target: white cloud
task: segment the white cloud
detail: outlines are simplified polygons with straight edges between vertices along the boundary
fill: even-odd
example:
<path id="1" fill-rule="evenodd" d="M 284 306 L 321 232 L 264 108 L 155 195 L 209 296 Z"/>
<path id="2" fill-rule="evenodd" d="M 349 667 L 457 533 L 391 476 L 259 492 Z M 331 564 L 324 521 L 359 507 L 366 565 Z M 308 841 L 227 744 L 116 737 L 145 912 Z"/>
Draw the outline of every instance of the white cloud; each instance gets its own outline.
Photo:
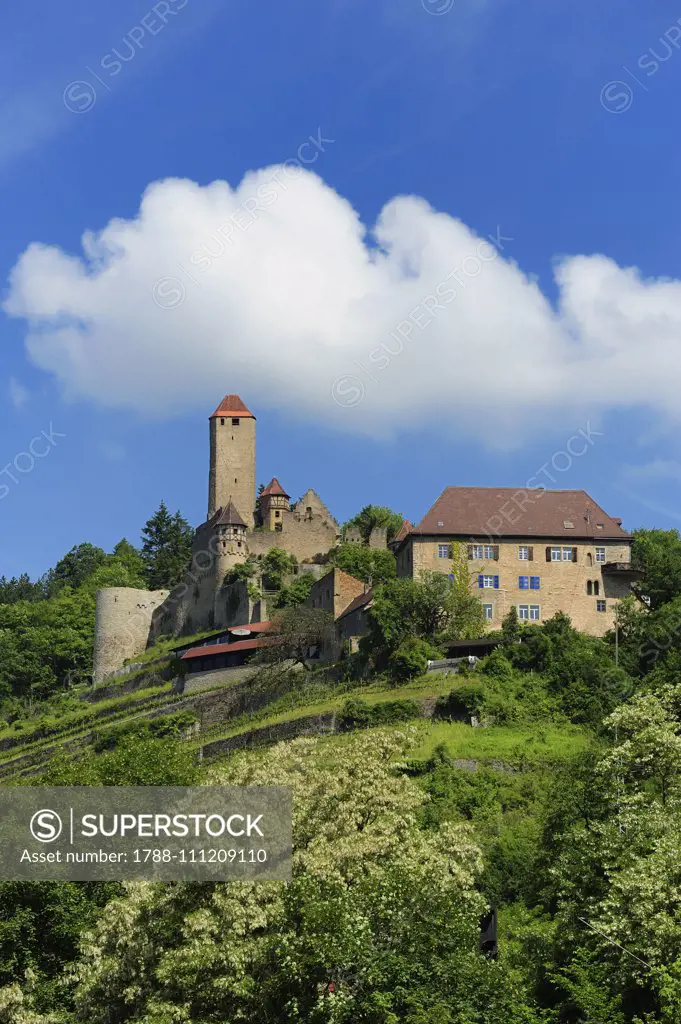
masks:
<path id="1" fill-rule="evenodd" d="M 29 397 L 29 391 L 13 377 L 10 377 L 8 389 L 10 401 L 15 408 L 19 409 L 25 405 Z"/>
<path id="2" fill-rule="evenodd" d="M 164 415 L 212 406 L 224 392 L 238 391 L 256 409 L 268 406 L 354 432 L 391 434 L 422 424 L 481 438 L 494 447 L 510 447 L 537 430 L 575 428 L 616 408 L 647 407 L 672 424 L 681 420 L 677 391 L 681 365 L 681 282 L 649 280 L 601 255 L 565 258 L 555 268 L 559 299 L 555 309 L 533 279 L 512 262 L 513 242 L 502 239 L 503 251 L 496 252 L 461 221 L 433 210 L 422 198 L 398 196 L 385 206 L 374 229 L 366 229 L 349 203 L 309 171 L 274 167 L 247 174 L 236 190 L 220 180 L 204 188 L 188 180 L 165 180 L 147 188 L 136 220 L 112 219 L 100 234 L 85 233 L 82 259 L 36 242 L 25 251 L 12 272 L 5 310 L 28 321 L 27 348 L 33 363 L 59 377 L 68 393 L 101 403 Z M 400 353 L 396 327 L 412 313 L 411 332 Z M 515 226 L 501 224 L 501 235 L 513 235 Z M 432 310 L 427 326 L 424 305 Z"/>

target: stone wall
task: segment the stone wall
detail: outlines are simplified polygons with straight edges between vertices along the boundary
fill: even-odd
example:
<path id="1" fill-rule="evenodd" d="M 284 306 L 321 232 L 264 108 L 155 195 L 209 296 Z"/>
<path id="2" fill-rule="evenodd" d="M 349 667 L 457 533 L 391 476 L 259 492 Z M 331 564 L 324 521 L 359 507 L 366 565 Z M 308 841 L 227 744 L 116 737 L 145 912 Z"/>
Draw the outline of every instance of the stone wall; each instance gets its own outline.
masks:
<path id="1" fill-rule="evenodd" d="M 129 588 L 108 588 L 97 592 L 96 603 L 93 679 L 95 684 L 101 682 L 110 673 L 119 668 L 126 659 L 130 659 L 146 650 L 151 630 L 154 611 L 168 598 L 168 591 L 148 591 Z"/>

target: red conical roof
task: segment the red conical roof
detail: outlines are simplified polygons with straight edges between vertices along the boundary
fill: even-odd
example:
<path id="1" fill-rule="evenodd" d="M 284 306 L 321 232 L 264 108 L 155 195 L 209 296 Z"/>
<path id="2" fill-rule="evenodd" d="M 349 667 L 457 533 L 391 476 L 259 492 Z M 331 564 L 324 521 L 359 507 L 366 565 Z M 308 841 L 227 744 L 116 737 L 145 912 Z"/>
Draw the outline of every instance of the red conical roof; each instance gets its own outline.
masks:
<path id="1" fill-rule="evenodd" d="M 272 478 L 271 482 L 268 485 L 262 492 L 262 495 L 291 497 L 283 489 L 277 478 Z"/>
<path id="2" fill-rule="evenodd" d="M 238 395 L 232 394 L 227 394 L 222 400 L 210 418 L 223 417 L 256 418 Z"/>

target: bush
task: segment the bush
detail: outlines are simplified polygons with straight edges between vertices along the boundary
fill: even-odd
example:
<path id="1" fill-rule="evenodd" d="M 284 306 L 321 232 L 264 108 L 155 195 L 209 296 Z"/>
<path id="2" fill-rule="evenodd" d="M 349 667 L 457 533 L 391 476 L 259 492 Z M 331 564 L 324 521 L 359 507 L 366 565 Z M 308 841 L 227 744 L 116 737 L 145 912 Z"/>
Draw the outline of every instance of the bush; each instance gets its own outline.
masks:
<path id="1" fill-rule="evenodd" d="M 439 698 L 436 705 L 436 714 L 440 717 L 466 718 L 472 715 L 478 715 L 483 707 L 486 697 L 486 690 L 484 685 L 478 682 L 470 682 L 452 691 L 448 696 Z"/>
<path id="2" fill-rule="evenodd" d="M 402 682 L 424 674 L 427 669 L 427 662 L 433 651 L 432 646 L 425 641 L 414 637 L 410 637 L 403 641 L 389 658 L 389 666 L 390 674 L 396 682 Z"/>
<path id="3" fill-rule="evenodd" d="M 339 715 L 340 727 L 342 731 L 360 728 L 370 728 L 423 717 L 422 707 L 416 701 L 406 700 L 380 703 L 372 705 L 359 698 L 351 698 L 346 701 Z"/>

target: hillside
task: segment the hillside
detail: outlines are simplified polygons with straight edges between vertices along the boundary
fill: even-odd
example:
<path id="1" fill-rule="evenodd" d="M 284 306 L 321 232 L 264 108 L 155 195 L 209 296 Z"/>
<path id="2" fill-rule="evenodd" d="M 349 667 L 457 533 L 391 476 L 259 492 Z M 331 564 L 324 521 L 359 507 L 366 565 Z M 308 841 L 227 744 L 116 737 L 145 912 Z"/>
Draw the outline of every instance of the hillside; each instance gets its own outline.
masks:
<path id="1" fill-rule="evenodd" d="M 165 640 L 100 688 L 79 682 L 42 700 L 9 701 L 0 737 L 0 778 L 5 785 L 286 785 L 294 796 L 293 881 L 284 883 L 157 884 L 0 882 L 0 1021 L 10 1024 L 221 1024 L 226 1021 L 327 1024 L 509 1024 L 646 1024 L 678 1021 L 681 1001 L 674 964 L 681 961 L 681 905 L 677 887 L 681 825 L 681 641 L 677 639 L 681 597 L 674 596 L 648 611 L 624 602 L 616 636 L 599 639 L 579 633 L 561 614 L 541 625 L 522 625 L 509 616 L 496 649 L 474 667 L 459 663 L 456 671 L 422 671 L 434 640 L 397 632 L 391 654 L 376 633 L 360 653 L 334 664 L 292 668 L 286 659 L 183 678 Z M 481 924 L 493 910 L 498 920 L 497 945 L 483 951 Z M 390 613 L 387 586 L 381 612 L 390 623 L 407 621 Z"/>

